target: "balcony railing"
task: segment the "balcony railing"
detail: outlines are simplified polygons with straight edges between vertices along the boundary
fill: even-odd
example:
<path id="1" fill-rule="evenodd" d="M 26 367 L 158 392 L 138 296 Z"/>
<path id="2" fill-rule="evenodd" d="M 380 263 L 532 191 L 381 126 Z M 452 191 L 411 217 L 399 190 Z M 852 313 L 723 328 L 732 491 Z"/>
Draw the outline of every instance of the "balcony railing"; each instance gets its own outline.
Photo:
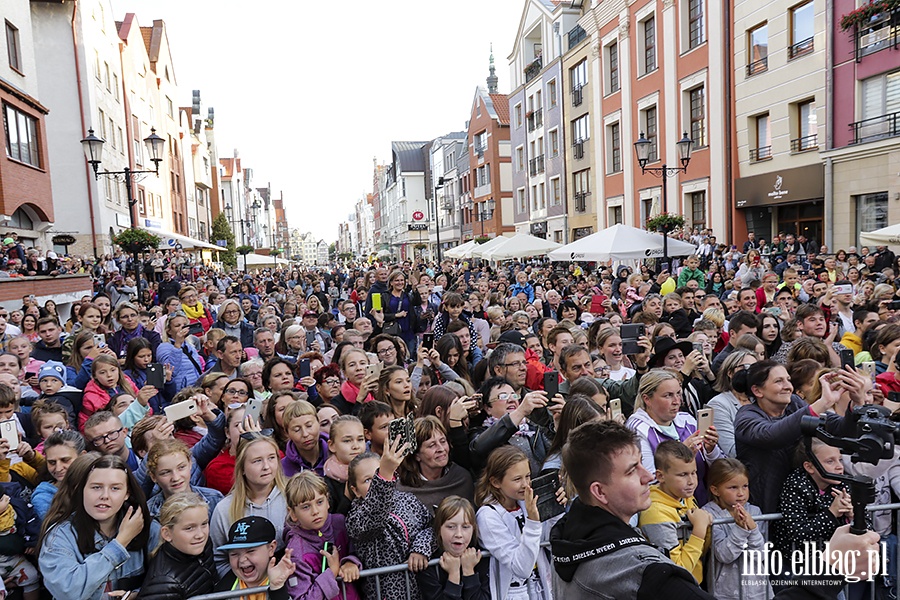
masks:
<path id="1" fill-rule="evenodd" d="M 818 148 L 817 139 L 817 134 L 814 134 L 802 137 L 791 140 L 791 151 L 795 153 L 803 152 L 816 149 Z"/>
<path id="2" fill-rule="evenodd" d="M 527 118 L 526 116 L 528 130 L 529 132 L 533 131 L 537 128 L 542 126 L 543 122 L 542 109 L 537 109 L 527 114 Z"/>
<path id="3" fill-rule="evenodd" d="M 525 67 L 524 71 L 525 79 L 526 83 L 529 82 L 537 76 L 540 72 L 542 68 L 542 57 L 538 56 L 532 63 Z"/>
<path id="4" fill-rule="evenodd" d="M 529 164 L 529 173 L 531 176 L 535 176 L 540 173 L 543 173 L 545 169 L 544 162 L 544 155 L 541 155 L 534 158 L 530 159 Z"/>
<path id="5" fill-rule="evenodd" d="M 789 46 L 788 51 L 789 59 L 793 59 L 814 52 L 814 36 L 806 39 Z"/>
<path id="6" fill-rule="evenodd" d="M 762 59 L 752 62 L 747 65 L 747 76 L 752 76 L 759 73 L 763 72 L 767 70 L 767 57 L 763 57 Z"/>
<path id="7" fill-rule="evenodd" d="M 852 144 L 864 143 L 884 138 L 894 137 L 900 135 L 900 112 L 874 117 L 849 124 L 853 134 Z"/>
<path id="8" fill-rule="evenodd" d="M 580 25 L 576 25 L 575 27 L 568 32 L 568 49 L 570 50 L 574 47 L 580 42 L 586 38 L 586 32 Z"/>
<path id="9" fill-rule="evenodd" d="M 583 191 L 579 191 L 574 194 L 575 206 L 576 212 L 586 212 L 586 200 L 588 192 Z"/>
<path id="10" fill-rule="evenodd" d="M 863 57 L 888 48 L 897 48 L 900 43 L 900 9 L 896 9 L 888 13 L 880 14 L 864 25 L 858 25 L 854 27 L 855 49 L 855 58 L 858 63 Z"/>
<path id="11" fill-rule="evenodd" d="M 573 106 L 580 106 L 583 101 L 583 86 L 584 85 L 580 84 L 573 87 L 572 94 L 572 102 Z"/>
<path id="12" fill-rule="evenodd" d="M 485 152 L 485 146 L 475 145 L 474 147 L 474 151 L 477 157 L 479 157 L 479 158 L 483 156 Z"/>
<path id="13" fill-rule="evenodd" d="M 750 157 L 751 161 L 759 161 L 771 159 L 772 157 L 771 145 L 762 147 L 755 148 L 750 150 Z"/>
<path id="14" fill-rule="evenodd" d="M 573 147 L 573 154 L 575 159 L 582 159 L 584 156 L 584 144 L 583 140 L 579 139 L 574 142 Z"/>

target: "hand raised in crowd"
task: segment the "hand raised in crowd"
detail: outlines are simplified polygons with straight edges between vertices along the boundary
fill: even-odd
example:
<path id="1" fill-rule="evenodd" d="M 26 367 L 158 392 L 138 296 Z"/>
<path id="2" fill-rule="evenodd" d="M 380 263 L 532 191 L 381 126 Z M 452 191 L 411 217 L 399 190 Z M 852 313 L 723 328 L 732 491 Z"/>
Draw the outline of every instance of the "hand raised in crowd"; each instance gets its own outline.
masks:
<path id="1" fill-rule="evenodd" d="M 546 397 L 546 392 L 542 391 L 532 391 L 521 398 L 518 407 L 509 414 L 514 424 L 520 425 L 523 420 L 531 415 L 534 410 L 545 407 L 549 404 Z"/>
<path id="2" fill-rule="evenodd" d="M 558 429 L 561 415 L 566 402 L 565 398 L 560 394 L 556 394 L 550 401 L 548 405 L 548 409 L 554 421 L 554 427 Z"/>
<path id="3" fill-rule="evenodd" d="M 470 412 L 477 407 L 477 400 L 470 397 L 463 396 L 456 399 L 452 402 L 448 409 L 448 418 L 451 427 L 462 425 L 464 420 L 467 419 Z"/>
<path id="4" fill-rule="evenodd" d="M 465 550 L 460 558 L 461 568 L 463 576 L 469 576 L 475 574 L 475 569 L 482 558 L 482 554 L 480 550 L 474 547 L 470 547 Z"/>
<path id="5" fill-rule="evenodd" d="M 252 416 L 248 415 L 243 418 L 241 422 L 238 426 L 238 429 L 241 434 L 261 431 L 261 427 L 259 422 L 255 420 Z"/>
<path id="6" fill-rule="evenodd" d="M 23 461 L 27 463 L 31 461 L 35 458 L 35 452 L 32 447 L 28 442 L 21 439 L 16 449 L 16 455 L 20 457 Z"/>
<path id="7" fill-rule="evenodd" d="M 525 489 L 525 497 L 524 499 L 526 516 L 529 520 L 536 521 L 540 521 L 540 516 L 538 508 L 538 497 L 534 492 L 529 482 Z"/>
<path id="8" fill-rule="evenodd" d="M 346 561 L 341 564 L 339 576 L 345 583 L 351 583 L 358 580 L 360 576 L 359 566 L 351 561 Z"/>
<path id="9" fill-rule="evenodd" d="M 439 565 L 448 575 L 448 581 L 449 581 L 458 585 L 461 580 L 461 557 L 456 557 L 446 551 L 441 555 Z"/>
<path id="10" fill-rule="evenodd" d="M 174 372 L 174 366 L 167 362 L 164 366 L 165 376 L 165 382 L 171 382 Z"/>
<path id="11" fill-rule="evenodd" d="M 286 548 L 282 559 L 276 563 L 275 556 L 270 559 L 267 572 L 269 581 L 269 590 L 275 590 L 282 588 L 287 581 L 295 572 L 296 566 L 292 561 L 292 556 L 293 550 L 290 548 Z"/>
<path id="12" fill-rule="evenodd" d="M 379 465 L 379 474 L 385 481 L 392 481 L 399 466 L 402 462 L 408 451 L 409 447 L 408 443 L 403 442 L 401 436 L 397 437 L 384 446 Z"/>
<path id="13" fill-rule="evenodd" d="M 150 399 L 157 395 L 158 391 L 154 386 L 150 385 L 143 385 L 138 392 L 136 399 L 141 405 L 145 407 L 148 406 Z"/>
<path id="14" fill-rule="evenodd" d="M 115 538 L 123 547 L 127 547 L 136 536 L 143 530 L 144 524 L 144 517 L 141 508 L 137 506 L 130 505 L 119 525 L 118 529 L 118 533 Z"/>
<path id="15" fill-rule="evenodd" d="M 379 376 L 375 373 L 366 375 L 361 383 L 356 401 L 360 403 L 364 402 L 367 397 L 370 393 L 374 394 L 377 390 Z"/>
<path id="16" fill-rule="evenodd" d="M 642 351 L 632 356 L 633 361 L 636 366 L 641 369 L 646 368 L 650 358 L 653 346 L 648 336 L 642 336 L 637 340 L 637 344 L 641 347 Z"/>

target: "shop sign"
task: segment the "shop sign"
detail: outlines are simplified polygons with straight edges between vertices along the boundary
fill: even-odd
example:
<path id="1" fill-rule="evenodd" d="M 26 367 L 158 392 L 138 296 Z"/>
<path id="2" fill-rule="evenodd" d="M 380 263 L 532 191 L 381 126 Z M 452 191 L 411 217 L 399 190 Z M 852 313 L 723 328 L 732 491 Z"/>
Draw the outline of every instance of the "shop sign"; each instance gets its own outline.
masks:
<path id="1" fill-rule="evenodd" d="M 764 174 L 740 178 L 735 181 L 735 198 L 736 208 L 743 208 L 791 203 L 824 198 L 824 165 L 819 164 L 772 172 Z"/>

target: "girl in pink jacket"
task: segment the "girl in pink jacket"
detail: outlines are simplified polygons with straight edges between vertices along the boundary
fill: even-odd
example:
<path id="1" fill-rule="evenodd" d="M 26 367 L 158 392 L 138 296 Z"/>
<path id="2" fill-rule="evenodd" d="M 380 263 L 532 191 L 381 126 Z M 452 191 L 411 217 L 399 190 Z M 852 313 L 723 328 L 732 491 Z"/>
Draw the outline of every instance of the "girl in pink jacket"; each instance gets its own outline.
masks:
<path id="1" fill-rule="evenodd" d="M 122 393 L 130 394 L 136 398 L 141 394 L 148 394 L 151 390 L 156 393 L 155 389 L 151 386 L 145 386 L 139 392 L 130 378 L 124 374 L 116 358 L 101 353 L 92 363 L 92 378 L 85 387 L 83 397 L 81 410 L 78 416 L 78 430 L 83 432 L 85 423 L 94 412 L 105 409 L 113 396 Z"/>

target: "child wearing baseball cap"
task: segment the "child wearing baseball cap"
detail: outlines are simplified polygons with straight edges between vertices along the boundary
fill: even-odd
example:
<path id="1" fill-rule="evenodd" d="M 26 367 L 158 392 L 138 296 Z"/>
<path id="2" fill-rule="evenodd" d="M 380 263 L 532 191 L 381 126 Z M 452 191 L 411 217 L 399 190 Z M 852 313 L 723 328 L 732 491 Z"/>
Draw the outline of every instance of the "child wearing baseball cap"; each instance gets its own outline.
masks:
<path id="1" fill-rule="evenodd" d="M 229 530 L 227 543 L 217 549 L 226 552 L 231 570 L 220 581 L 216 587 L 216 591 L 230 591 L 268 586 L 268 600 L 289 600 L 289 595 L 285 583 L 295 571 L 295 565 L 291 560 L 292 549 L 288 548 L 281 560 L 276 562 L 275 551 L 277 545 L 275 527 L 268 519 L 258 516 L 248 516 L 234 522 Z M 251 600 L 266 600 L 266 591 L 241 597 Z"/>

